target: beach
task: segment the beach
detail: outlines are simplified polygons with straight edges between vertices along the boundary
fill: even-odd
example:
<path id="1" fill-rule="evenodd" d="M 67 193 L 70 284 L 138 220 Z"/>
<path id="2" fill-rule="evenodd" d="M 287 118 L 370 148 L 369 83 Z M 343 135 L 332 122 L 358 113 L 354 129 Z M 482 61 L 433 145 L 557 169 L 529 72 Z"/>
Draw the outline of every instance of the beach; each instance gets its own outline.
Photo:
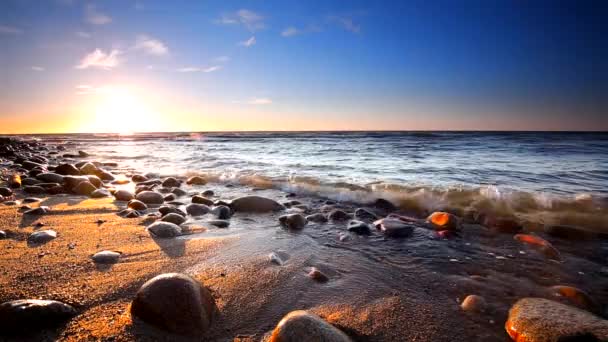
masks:
<path id="1" fill-rule="evenodd" d="M 4 195 L 0 207 L 0 228 L 6 235 L 0 242 L 0 303 L 23 299 L 57 300 L 75 309 L 70 318 L 48 327 L 30 326 L 27 331 L 6 329 L 1 334 L 6 340 L 61 341 L 102 340 L 126 341 L 145 340 L 281 341 L 275 328 L 284 316 L 297 309 L 311 312 L 353 341 L 509 341 L 516 336 L 527 336 L 524 342 L 588 336 L 601 340 L 608 337 L 605 305 L 608 301 L 608 227 L 600 191 L 578 201 L 556 201 L 554 206 L 501 211 L 496 203 L 488 203 L 467 195 L 432 207 L 413 200 L 378 197 L 379 192 L 342 184 L 343 191 L 328 196 L 326 184 L 293 182 L 288 186 L 274 178 L 243 175 L 229 179 L 220 175 L 222 166 L 216 165 L 217 172 L 180 172 L 173 174 L 127 159 L 111 159 L 85 144 L 74 145 L 64 138 L 41 140 L 3 137 L 1 154 Z M 150 279 L 165 273 L 186 274 L 208 290 L 216 306 L 203 333 L 193 337 L 177 333 L 133 316 L 131 308 L 141 286 Z M 558 332 L 546 330 L 508 312 L 523 298 L 549 299 L 581 315 L 581 322 Z M 91 257 L 102 251 L 118 252 L 113 262 L 97 262 Z M 32 244 L 31 234 L 52 229 L 57 236 Z M 550 326 L 560 322 L 552 311 L 541 311 L 541 319 Z M 169 217 L 178 224 L 156 232 L 152 226 Z M 294 332 L 304 338 L 306 330 Z"/>

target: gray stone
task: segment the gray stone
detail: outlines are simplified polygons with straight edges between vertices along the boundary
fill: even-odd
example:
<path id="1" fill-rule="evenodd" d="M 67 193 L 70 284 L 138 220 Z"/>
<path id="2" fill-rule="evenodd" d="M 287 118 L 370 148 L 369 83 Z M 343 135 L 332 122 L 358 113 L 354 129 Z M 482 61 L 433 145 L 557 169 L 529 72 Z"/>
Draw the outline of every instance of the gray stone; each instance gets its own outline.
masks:
<path id="1" fill-rule="evenodd" d="M 36 178 L 44 182 L 53 183 L 59 183 L 59 184 L 63 183 L 63 176 L 56 173 L 52 173 L 48 172 L 50 173 L 41 173 L 36 176 Z"/>
<path id="2" fill-rule="evenodd" d="M 192 203 L 203 204 L 208 205 L 206 206 L 211 206 L 215 203 L 212 200 L 202 196 L 196 195 L 192 197 Z"/>
<path id="3" fill-rule="evenodd" d="M 143 191 L 139 193 L 138 193 L 136 197 L 136 199 L 147 204 L 162 204 L 164 201 L 162 194 L 152 191 Z"/>
<path id="4" fill-rule="evenodd" d="M 307 221 L 312 222 L 320 223 L 324 223 L 328 221 L 327 217 L 324 214 L 320 213 L 316 213 L 311 215 L 306 216 Z"/>
<path id="5" fill-rule="evenodd" d="M 6 302 L 0 305 L 0 320 L 4 331 L 17 332 L 28 332 L 37 331 L 45 328 L 54 327 L 66 321 L 76 315 L 76 311 L 72 306 L 58 301 L 50 300 L 25 299 Z"/>
<path id="6" fill-rule="evenodd" d="M 177 187 L 172 189 L 171 193 L 178 197 L 184 196 L 188 194 L 185 190 L 181 189 Z"/>
<path id="7" fill-rule="evenodd" d="M 88 196 L 92 194 L 97 189 L 94 185 L 87 181 L 83 181 L 85 182 L 81 182 L 76 186 L 72 189 L 73 192 L 80 195 L 84 195 Z"/>
<path id="8" fill-rule="evenodd" d="M 232 213 L 230 208 L 226 206 L 222 205 L 214 207 L 211 211 L 211 213 L 217 217 L 219 219 L 224 220 L 229 219 Z"/>
<path id="9" fill-rule="evenodd" d="M 51 209 L 47 206 L 39 206 L 39 207 L 31 209 L 28 210 L 24 212 L 24 214 L 29 215 L 42 215 L 47 214 L 50 210 Z"/>
<path id="10" fill-rule="evenodd" d="M 161 185 L 166 188 L 179 187 L 181 186 L 181 182 L 175 178 L 173 177 L 169 177 L 165 179 L 164 179 Z"/>
<path id="11" fill-rule="evenodd" d="M 210 212 L 210 208 L 207 206 L 203 204 L 202 204 L 193 203 L 186 206 L 186 211 L 189 215 L 196 216 L 201 216 L 206 214 Z"/>
<path id="12" fill-rule="evenodd" d="M 127 205 L 128 208 L 135 210 L 147 210 L 148 208 L 146 204 L 138 200 L 134 199 L 131 199 Z"/>
<path id="13" fill-rule="evenodd" d="M 185 216 L 186 214 L 185 212 L 178 208 L 167 206 L 162 206 L 158 209 L 161 215 L 164 216 L 170 213 L 176 213 L 180 215 Z"/>
<path id="14" fill-rule="evenodd" d="M 114 193 L 114 197 L 119 201 L 129 201 L 134 198 L 134 195 L 130 192 L 126 190 L 118 190 Z"/>
<path id="15" fill-rule="evenodd" d="M 279 203 L 271 199 L 259 196 L 244 196 L 235 199 L 231 201 L 230 206 L 234 211 L 241 212 L 268 212 L 284 210 L 286 208 Z"/>
<path id="16" fill-rule="evenodd" d="M 347 230 L 361 235 L 369 235 L 370 233 L 370 228 L 368 223 L 362 221 L 356 220 L 352 220 L 348 222 Z"/>
<path id="17" fill-rule="evenodd" d="M 152 224 L 146 228 L 154 237 L 163 238 L 172 238 L 181 235 L 182 229 L 177 225 L 173 223 L 160 221 Z"/>
<path id="18" fill-rule="evenodd" d="M 161 218 L 161 221 L 165 222 L 169 222 L 178 225 L 180 225 L 186 221 L 186 218 L 176 213 L 169 213 Z"/>
<path id="19" fill-rule="evenodd" d="M 92 259 L 95 263 L 104 264 L 112 264 L 117 263 L 121 255 L 121 253 L 112 251 L 105 250 L 95 254 L 91 257 Z"/>
<path id="20" fill-rule="evenodd" d="M 334 221 L 338 222 L 345 221 L 349 220 L 352 216 L 342 210 L 338 209 L 334 209 L 328 214 L 328 218 L 330 221 Z"/>
<path id="21" fill-rule="evenodd" d="M 326 342 L 351 342 L 350 338 L 340 330 L 328 323 L 318 316 L 307 311 L 297 310 L 289 313 L 280 321 L 273 331 L 271 336 L 268 342 L 317 342 L 321 341 Z"/>
<path id="22" fill-rule="evenodd" d="M 131 179 L 133 182 L 138 183 L 144 182 L 148 180 L 148 178 L 142 175 L 136 174 L 137 175 L 133 175 Z"/>
<path id="23" fill-rule="evenodd" d="M 28 236 L 27 240 L 29 244 L 43 244 L 48 242 L 56 238 L 57 237 L 57 233 L 53 230 L 41 230 L 43 231 L 38 231 L 33 233 Z"/>
<path id="24" fill-rule="evenodd" d="M 279 221 L 282 226 L 289 229 L 296 230 L 302 229 L 307 223 L 307 221 L 305 217 L 301 214 L 297 213 L 298 214 L 290 214 L 279 217 Z"/>
<path id="25" fill-rule="evenodd" d="M 357 208 L 354 214 L 354 218 L 360 221 L 371 223 L 377 220 L 378 216 L 374 213 L 364 208 Z"/>
<path id="26" fill-rule="evenodd" d="M 210 197 L 214 196 L 214 191 L 210 190 L 207 190 L 203 191 L 202 195 L 206 197 Z"/>

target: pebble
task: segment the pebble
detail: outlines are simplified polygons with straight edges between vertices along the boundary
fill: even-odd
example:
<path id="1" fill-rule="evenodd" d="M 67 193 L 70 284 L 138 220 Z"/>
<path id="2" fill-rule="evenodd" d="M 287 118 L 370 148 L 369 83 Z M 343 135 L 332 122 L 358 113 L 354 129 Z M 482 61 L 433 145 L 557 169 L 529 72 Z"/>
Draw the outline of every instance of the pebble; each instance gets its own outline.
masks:
<path id="1" fill-rule="evenodd" d="M 84 181 L 82 182 L 81 182 L 72 189 L 74 193 L 81 195 L 85 195 L 88 196 L 92 194 L 97 188 L 92 184 L 88 181 Z"/>
<path id="2" fill-rule="evenodd" d="M 328 323 L 318 316 L 309 312 L 301 310 L 291 312 L 281 319 L 273 331 L 268 342 L 317 342 L 321 341 L 326 342 L 351 342 L 352 340 L 340 330 Z"/>
<path id="3" fill-rule="evenodd" d="M 279 266 L 282 266 L 285 262 L 281 256 L 277 253 L 275 252 L 271 252 L 268 257 L 271 263 L 273 263 Z"/>
<path id="4" fill-rule="evenodd" d="M 461 304 L 461 308 L 465 311 L 476 312 L 482 312 L 486 310 L 487 304 L 484 297 L 476 295 L 468 295 L 463 301 Z"/>
<path id="5" fill-rule="evenodd" d="M 253 196 L 245 196 L 234 199 L 230 204 L 230 206 L 234 211 L 241 212 L 265 212 L 280 211 L 285 209 L 285 207 L 279 203 L 271 199 L 264 197 L 252 195 Z"/>
<path id="6" fill-rule="evenodd" d="M 167 194 L 169 195 L 164 196 L 164 201 L 167 202 L 171 202 L 176 200 L 176 195 L 172 194 Z"/>
<path id="7" fill-rule="evenodd" d="M 318 282 L 326 282 L 330 279 L 327 276 L 315 267 L 312 267 L 308 274 L 309 277 L 314 280 Z"/>
<path id="8" fill-rule="evenodd" d="M 50 210 L 51 209 L 47 206 L 39 206 L 39 207 L 31 209 L 28 210 L 24 212 L 24 214 L 29 215 L 42 215 L 47 214 Z"/>
<path id="9" fill-rule="evenodd" d="M 354 214 L 354 218 L 360 221 L 371 223 L 377 220 L 378 216 L 374 213 L 364 208 L 357 208 Z"/>
<path id="10" fill-rule="evenodd" d="M 134 210 L 147 210 L 148 208 L 148 206 L 144 203 L 143 202 L 136 199 L 133 199 L 128 202 L 127 207 Z"/>
<path id="11" fill-rule="evenodd" d="M 169 213 L 161 218 L 161 221 L 165 222 L 169 222 L 178 225 L 180 225 L 186 221 L 186 218 L 176 213 Z"/>
<path id="12" fill-rule="evenodd" d="M 157 276 L 144 283 L 138 291 L 131 305 L 130 310 L 131 315 L 161 329 L 183 335 L 200 336 L 209 330 L 216 307 L 215 302 L 208 289 L 196 280 L 184 274 L 170 273 Z"/>
<path id="13" fill-rule="evenodd" d="M 279 217 L 279 221 L 281 225 L 282 226 L 289 229 L 295 230 L 299 230 L 303 228 L 307 224 L 307 220 L 302 214 L 296 213 L 297 214 L 292 214 L 284 215 Z"/>
<path id="14" fill-rule="evenodd" d="M 324 223 L 328 221 L 327 217 L 324 214 L 320 213 L 316 213 L 314 214 L 313 214 L 306 216 L 307 221 L 312 222 L 320 223 Z"/>
<path id="15" fill-rule="evenodd" d="M 36 176 L 36 178 L 44 182 L 53 183 L 63 183 L 63 176 L 56 173 L 41 173 Z"/>
<path id="16" fill-rule="evenodd" d="M 206 179 L 200 176 L 195 176 L 188 178 L 188 180 L 186 182 L 187 184 L 192 185 L 204 185 L 207 183 Z"/>
<path id="17" fill-rule="evenodd" d="M 332 209 L 328 215 L 328 219 L 331 221 L 340 222 L 349 220 L 352 216 L 342 210 L 338 209 Z"/>
<path id="18" fill-rule="evenodd" d="M 162 204 L 164 201 L 162 194 L 152 191 L 143 191 L 139 193 L 138 193 L 136 197 L 136 199 L 147 204 Z"/>
<path id="19" fill-rule="evenodd" d="M 134 194 L 126 190 L 118 190 L 114 193 L 114 197 L 119 201 L 129 201 L 134 198 Z"/>
<path id="20" fill-rule="evenodd" d="M 427 218 L 427 222 L 429 222 L 435 229 L 439 231 L 444 230 L 457 230 L 459 225 L 458 219 L 455 215 L 445 212 L 434 212 Z"/>
<path id="21" fill-rule="evenodd" d="M 169 177 L 165 179 L 164 179 L 161 185 L 163 186 L 161 187 L 168 188 L 179 187 L 181 186 L 181 182 L 175 178 L 173 177 Z"/>
<path id="22" fill-rule="evenodd" d="M 38 231 L 33 233 L 28 236 L 27 240 L 29 244 L 43 244 L 48 242 L 56 238 L 57 236 L 57 232 L 53 230 L 41 230 L 43 231 Z"/>
<path id="23" fill-rule="evenodd" d="M 172 238 L 181 235 L 182 231 L 181 227 L 173 223 L 160 221 L 154 223 L 150 225 L 146 228 L 154 237 L 163 238 Z"/>
<path id="24" fill-rule="evenodd" d="M 44 328 L 54 327 L 62 323 L 76 315 L 76 311 L 72 306 L 58 301 L 50 300 L 28 299 L 20 299 L 7 302 L 0 304 L 0 321 L 4 331 L 18 332 L 29 332 L 41 330 Z"/>
<path id="25" fill-rule="evenodd" d="M 220 206 L 215 206 L 211 211 L 211 213 L 221 220 L 225 220 L 230 218 L 232 213 L 230 208 L 228 206 L 222 205 L 218 205 Z"/>
<path id="26" fill-rule="evenodd" d="M 211 209 L 207 206 L 203 204 L 202 204 L 193 203 L 186 206 L 186 211 L 189 215 L 196 216 L 201 216 L 206 214 L 210 212 Z"/>
<path id="27" fill-rule="evenodd" d="M 129 218 L 136 218 L 141 216 L 141 215 L 138 211 L 131 209 L 126 209 L 119 211 L 117 214 L 122 217 Z"/>
<path id="28" fill-rule="evenodd" d="M 545 240 L 537 236 L 529 234 L 515 234 L 514 239 L 523 243 L 527 244 L 540 252 L 548 258 L 554 260 L 560 261 L 561 259 L 559 251 L 555 248 L 554 248 L 552 244 Z"/>
<path id="29" fill-rule="evenodd" d="M 347 230 L 361 235 L 368 235 L 371 233 L 369 224 L 365 222 L 357 220 L 352 220 L 348 222 Z"/>
<path id="30" fill-rule="evenodd" d="M 99 252 L 95 254 L 91 257 L 92 259 L 95 263 L 104 264 L 112 264 L 117 263 L 121 255 L 121 253 L 112 251 L 105 250 Z"/>
<path id="31" fill-rule="evenodd" d="M 18 174 L 13 174 L 10 178 L 8 182 L 8 184 L 10 188 L 17 188 L 21 187 L 21 176 Z"/>
<path id="32" fill-rule="evenodd" d="M 69 175 L 76 176 L 80 175 L 80 172 L 78 168 L 71 164 L 60 164 L 54 169 L 55 173 L 62 175 Z"/>
<path id="33" fill-rule="evenodd" d="M 191 198 L 192 203 L 203 204 L 207 205 L 208 206 L 212 206 L 214 203 L 215 202 L 205 197 L 197 195 L 196 195 Z"/>
<path id="34" fill-rule="evenodd" d="M 405 237 L 410 236 L 413 232 L 415 227 L 414 223 L 391 218 L 386 218 L 375 221 L 373 224 L 376 228 L 380 230 L 383 234 L 389 237 Z"/>

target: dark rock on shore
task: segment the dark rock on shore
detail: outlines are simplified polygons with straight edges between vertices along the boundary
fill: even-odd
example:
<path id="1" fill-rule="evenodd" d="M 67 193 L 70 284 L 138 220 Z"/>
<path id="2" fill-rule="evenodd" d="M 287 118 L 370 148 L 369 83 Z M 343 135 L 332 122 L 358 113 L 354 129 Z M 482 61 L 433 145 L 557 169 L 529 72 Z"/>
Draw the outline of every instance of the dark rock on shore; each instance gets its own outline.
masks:
<path id="1" fill-rule="evenodd" d="M 197 336 L 204 335 L 211 326 L 213 315 L 216 310 L 215 302 L 209 291 L 196 280 L 184 274 L 171 273 L 160 275 L 147 281 L 139 290 L 131 305 L 131 315 L 138 318 L 147 323 L 162 329 L 182 335 Z"/>
<path id="2" fill-rule="evenodd" d="M 78 168 L 71 164 L 60 164 L 54 169 L 55 173 L 62 175 L 69 175 L 76 176 L 80 175 L 80 172 Z"/>
<path id="3" fill-rule="evenodd" d="M 6 232 L 2 230 L 0 230 L 0 239 L 5 239 L 7 236 Z"/>
<path id="4" fill-rule="evenodd" d="M 289 215 L 284 215 L 280 217 L 279 216 L 279 221 L 282 226 L 289 229 L 295 230 L 299 230 L 303 228 L 307 223 L 307 219 L 301 214 L 287 214 Z"/>
<path id="5" fill-rule="evenodd" d="M 207 183 L 206 179 L 200 176 L 195 176 L 191 177 L 185 182 L 189 185 L 204 185 Z"/>
<path id="6" fill-rule="evenodd" d="M 72 189 L 74 193 L 81 195 L 85 195 L 88 196 L 92 194 L 97 188 L 92 184 L 88 181 L 85 181 L 81 182 L 76 186 Z"/>
<path id="7" fill-rule="evenodd" d="M 59 184 L 63 183 L 63 176 L 56 173 L 53 173 L 50 172 L 46 173 L 41 173 L 36 176 L 36 178 L 44 182 L 53 183 L 59 183 Z"/>
<path id="8" fill-rule="evenodd" d="M 371 223 L 375 221 L 379 218 L 376 214 L 364 208 L 357 208 L 354 214 L 354 218 L 357 220 L 369 223 Z"/>
<path id="9" fill-rule="evenodd" d="M 108 251 L 106 250 L 97 253 L 92 256 L 92 260 L 96 263 L 103 264 L 112 264 L 117 263 L 121 255 L 121 253 L 112 251 Z"/>
<path id="10" fill-rule="evenodd" d="M 413 232 L 415 225 L 411 222 L 406 222 L 393 218 L 385 218 L 374 222 L 374 226 L 378 229 L 385 235 L 391 237 L 405 237 L 410 236 Z"/>
<path id="11" fill-rule="evenodd" d="M 180 188 L 176 187 L 171 190 L 171 192 L 172 194 L 178 197 L 180 197 L 184 196 L 188 194 L 187 191 L 184 190 Z"/>
<path id="12" fill-rule="evenodd" d="M 185 222 L 186 220 L 186 218 L 176 213 L 169 213 L 161 218 L 161 221 L 166 222 L 172 223 L 178 225 L 179 225 Z"/>
<path id="13" fill-rule="evenodd" d="M 284 210 L 285 208 L 284 206 L 273 200 L 265 197 L 257 196 L 245 196 L 234 199 L 230 204 L 230 206 L 234 211 L 241 212 L 268 212 Z"/>
<path id="14" fill-rule="evenodd" d="M 172 238 L 181 235 L 182 231 L 181 227 L 173 223 L 160 221 L 152 224 L 146 228 L 154 237 L 163 238 Z"/>
<path id="15" fill-rule="evenodd" d="M 368 235 L 371 233 L 369 224 L 365 222 L 357 220 L 350 220 L 347 226 L 347 230 L 361 235 Z"/>
<path id="16" fill-rule="evenodd" d="M 186 211 L 189 215 L 196 216 L 201 216 L 206 214 L 210 212 L 211 209 L 207 206 L 203 204 L 202 204 L 193 203 L 186 206 Z"/>
<path id="17" fill-rule="evenodd" d="M 347 220 L 351 219 L 351 215 L 339 209 L 334 209 L 328 214 L 328 219 L 331 221 L 338 222 L 349 221 Z"/>
<path id="18" fill-rule="evenodd" d="M 178 214 L 182 216 L 185 216 L 186 214 L 185 212 L 178 208 L 167 206 L 161 206 L 158 210 L 162 216 L 168 215 L 170 213 L 174 213 Z"/>
<path id="19" fill-rule="evenodd" d="M 90 196 L 90 197 L 95 198 L 101 198 L 108 197 L 112 196 L 110 192 L 108 190 L 104 189 L 97 189 L 91 193 Z"/>
<path id="20" fill-rule="evenodd" d="M 136 183 L 139 183 L 144 182 L 148 180 L 148 178 L 142 175 L 136 174 L 131 177 L 131 180 Z"/>
<path id="21" fill-rule="evenodd" d="M 23 189 L 23 191 L 29 194 L 43 194 L 46 192 L 45 188 L 35 185 L 31 185 L 33 186 L 25 186 Z"/>
<path id="22" fill-rule="evenodd" d="M 387 213 L 393 212 L 397 210 L 398 208 L 391 202 L 385 199 L 379 198 L 371 206 L 375 208 L 383 211 Z"/>
<path id="23" fill-rule="evenodd" d="M 144 203 L 149 204 L 162 204 L 164 201 L 164 197 L 160 193 L 152 191 L 143 191 L 139 193 L 138 193 L 136 197 L 136 199 Z"/>
<path id="24" fill-rule="evenodd" d="M 36 208 L 30 209 L 24 212 L 25 215 L 43 215 L 49 212 L 50 210 L 50 208 L 46 206 L 41 206 Z"/>
<path id="25" fill-rule="evenodd" d="M 210 197 L 214 196 L 214 191 L 210 190 L 207 190 L 203 191 L 202 195 L 206 197 Z"/>
<path id="26" fill-rule="evenodd" d="M 192 197 L 192 203 L 203 204 L 204 204 L 208 206 L 212 206 L 214 203 L 215 202 L 205 197 L 197 195 L 196 195 Z"/>
<path id="27" fill-rule="evenodd" d="M 129 201 L 133 199 L 134 197 L 134 195 L 130 192 L 126 190 L 119 190 L 114 193 L 114 197 L 119 201 Z"/>
<path id="28" fill-rule="evenodd" d="M 0 187 L 0 195 L 7 197 L 9 197 L 13 195 L 13 191 L 9 188 L 5 187 Z"/>
<path id="29" fill-rule="evenodd" d="M 327 217 L 321 213 L 317 213 L 310 215 L 306 216 L 307 221 L 311 222 L 320 223 L 324 223 L 328 221 Z"/>
<path id="30" fill-rule="evenodd" d="M 230 218 L 232 214 L 231 209 L 227 206 L 223 205 L 219 205 L 211 209 L 211 213 L 217 217 L 218 219 L 225 220 Z"/>
<path id="31" fill-rule="evenodd" d="M 76 315 L 76 311 L 72 306 L 58 301 L 50 300 L 23 299 L 21 300 L 16 300 L 0 304 L 0 320 L 3 332 L 26 332 L 37 331 L 49 327 L 54 327 L 66 321 Z"/>
<path id="32" fill-rule="evenodd" d="M 328 323 L 318 316 L 306 311 L 298 310 L 291 312 L 281 319 L 281 320 L 273 331 L 271 336 L 268 342 L 317 342 L 321 341 L 326 342 L 351 342 L 350 338 L 340 330 Z"/>
<path id="33" fill-rule="evenodd" d="M 482 312 L 486 310 L 487 304 L 485 298 L 481 296 L 475 295 L 469 295 L 462 301 L 461 306 L 461 307 L 464 311 L 473 312 Z"/>
<path id="34" fill-rule="evenodd" d="M 134 210 L 147 210 L 148 208 L 146 204 L 138 200 L 134 199 L 133 199 L 128 202 L 127 207 Z"/>
<path id="35" fill-rule="evenodd" d="M 179 187 L 181 186 L 181 182 L 175 178 L 173 177 L 169 177 L 165 179 L 164 179 L 162 183 L 161 182 L 162 187 L 167 188 Z"/>
<path id="36" fill-rule="evenodd" d="M 48 242 L 56 238 L 57 237 L 57 233 L 53 230 L 41 230 L 43 231 L 38 231 L 33 233 L 28 236 L 27 240 L 29 244 L 43 244 Z"/>
<path id="37" fill-rule="evenodd" d="M 117 215 L 122 217 L 129 218 L 136 218 L 141 216 L 141 213 L 136 210 L 131 209 L 127 208 L 129 209 L 125 209 L 117 213 Z"/>
<path id="38" fill-rule="evenodd" d="M 95 174 L 99 171 L 98 167 L 93 164 L 89 162 L 88 162 L 81 165 L 79 170 L 81 174 L 86 175 L 97 175 Z"/>
<path id="39" fill-rule="evenodd" d="M 215 226 L 219 228 L 227 228 L 230 224 L 230 222 L 226 220 L 219 219 L 215 220 L 210 220 L 205 223 Z"/>
<path id="40" fill-rule="evenodd" d="M 309 277 L 314 280 L 318 282 L 325 282 L 329 281 L 329 278 L 323 273 L 315 267 L 312 267 L 308 274 Z"/>

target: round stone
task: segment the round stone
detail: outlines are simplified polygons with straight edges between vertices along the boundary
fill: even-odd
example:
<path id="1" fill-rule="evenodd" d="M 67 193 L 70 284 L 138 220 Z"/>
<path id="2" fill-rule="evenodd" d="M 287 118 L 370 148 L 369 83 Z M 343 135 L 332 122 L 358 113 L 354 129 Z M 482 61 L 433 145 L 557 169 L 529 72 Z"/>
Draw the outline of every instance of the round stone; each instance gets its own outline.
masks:
<path id="1" fill-rule="evenodd" d="M 340 330 L 328 323 L 318 316 L 307 311 L 297 310 L 289 313 L 280 321 L 273 331 L 271 336 L 268 342 L 316 342 L 320 341 L 327 342 L 351 342 L 350 338 Z"/>
<path id="2" fill-rule="evenodd" d="M 97 253 L 92 256 L 92 260 L 96 263 L 103 264 L 112 264 L 117 263 L 121 255 L 121 253 L 112 251 L 108 251 L 106 250 Z"/>
<path id="3" fill-rule="evenodd" d="M 445 212 L 434 212 L 427 218 L 427 222 L 428 222 L 437 230 L 457 230 L 459 225 L 458 219 L 455 215 Z"/>
<path id="4" fill-rule="evenodd" d="M 295 214 L 290 214 L 279 217 L 279 221 L 282 226 L 289 229 L 296 230 L 302 229 L 307 224 L 307 220 L 306 219 L 302 214 L 297 213 Z"/>
<path id="5" fill-rule="evenodd" d="M 231 210 L 228 206 L 222 205 L 220 205 L 215 207 L 211 210 L 211 213 L 221 220 L 225 220 L 231 217 Z"/>
<path id="6" fill-rule="evenodd" d="M 370 233 L 370 227 L 368 223 L 362 221 L 356 220 L 352 220 L 348 222 L 347 230 L 361 235 L 369 235 Z"/>
<path id="7" fill-rule="evenodd" d="M 88 181 L 83 181 L 73 188 L 73 192 L 80 195 L 84 195 L 88 196 L 92 194 L 97 188 L 92 184 Z"/>
<path id="8" fill-rule="evenodd" d="M 342 210 L 338 209 L 333 209 L 328 215 L 328 220 L 338 222 L 342 221 L 346 221 L 350 219 L 351 217 L 350 215 Z"/>
<path id="9" fill-rule="evenodd" d="M 41 230 L 43 231 L 38 231 L 33 233 L 28 236 L 27 240 L 29 244 L 43 244 L 48 242 L 56 238 L 57 236 L 57 232 L 53 230 Z"/>
<path id="10" fill-rule="evenodd" d="M 51 183 L 59 183 L 59 184 L 63 183 L 63 176 L 56 173 L 41 173 L 36 176 L 36 178 L 44 182 Z"/>
<path id="11" fill-rule="evenodd" d="M 20 331 L 37 331 L 44 328 L 57 326 L 76 315 L 76 311 L 72 306 L 58 301 L 50 300 L 28 299 L 21 299 L 7 302 L 0 304 L 0 321 L 4 331 L 9 331 L 13 332 Z"/>
<path id="12" fill-rule="evenodd" d="M 206 214 L 210 212 L 210 208 L 207 206 L 203 204 L 202 204 L 193 203 L 186 206 L 186 211 L 189 215 L 196 216 L 201 216 Z"/>
<path id="13" fill-rule="evenodd" d="M 134 198 L 134 195 L 130 192 L 126 190 L 118 190 L 114 193 L 114 197 L 119 201 L 129 201 Z"/>
<path id="14" fill-rule="evenodd" d="M 486 310 L 487 305 L 485 300 L 484 297 L 476 295 L 468 295 L 463 301 L 461 304 L 461 308 L 465 311 L 476 312 L 482 312 Z"/>
<path id="15" fill-rule="evenodd" d="M 175 178 L 173 177 L 169 177 L 162 181 L 162 187 L 167 188 L 177 187 L 181 186 L 181 182 Z"/>
<path id="16" fill-rule="evenodd" d="M 193 176 L 188 179 L 186 183 L 190 185 L 203 185 L 207 183 L 206 179 L 200 176 Z"/>
<path id="17" fill-rule="evenodd" d="M 196 195 L 192 197 L 192 203 L 203 204 L 208 206 L 212 206 L 214 203 L 212 200 L 202 196 Z"/>
<path id="18" fill-rule="evenodd" d="M 378 219 L 378 216 L 374 213 L 364 208 L 357 208 L 354 214 L 354 218 L 357 220 L 369 223 L 371 223 Z"/>
<path id="19" fill-rule="evenodd" d="M 271 199 L 259 196 L 244 196 L 235 199 L 230 203 L 230 207 L 235 211 L 240 212 L 268 212 L 284 210 L 286 208 L 279 203 Z"/>
<path id="20" fill-rule="evenodd" d="M 385 218 L 374 222 L 374 226 L 378 229 L 385 235 L 391 237 L 405 237 L 411 235 L 415 227 L 414 223 L 400 220 L 392 218 Z"/>
<path id="21" fill-rule="evenodd" d="M 146 204 L 141 201 L 135 199 L 131 199 L 127 205 L 128 208 L 135 210 L 147 210 L 148 208 Z"/>
<path id="22" fill-rule="evenodd" d="M 110 197 L 111 195 L 111 193 L 106 189 L 97 189 L 91 193 L 90 196 L 90 197 L 95 198 L 99 198 Z"/>
<path id="23" fill-rule="evenodd" d="M 324 214 L 320 213 L 316 213 L 311 215 L 306 216 L 307 221 L 312 222 L 320 223 L 324 223 L 328 221 L 327 217 Z"/>
<path id="24" fill-rule="evenodd" d="M 136 199 L 144 203 L 149 204 L 162 204 L 164 201 L 163 195 L 157 192 L 151 191 L 143 191 L 139 193 L 138 193 L 136 197 Z"/>
<path id="25" fill-rule="evenodd" d="M 59 164 L 55 169 L 55 173 L 62 175 L 69 175 L 76 176 L 80 175 L 80 172 L 78 168 L 71 164 Z"/>
<path id="26" fill-rule="evenodd" d="M 165 222 L 169 222 L 174 224 L 179 225 L 185 222 L 187 220 L 184 217 L 176 213 L 170 213 L 162 217 L 161 221 Z"/>
<path id="27" fill-rule="evenodd" d="M 169 222 L 158 221 L 152 224 L 146 228 L 154 237 L 163 238 L 172 238 L 181 235 L 182 231 L 181 227 L 173 223 Z"/>

